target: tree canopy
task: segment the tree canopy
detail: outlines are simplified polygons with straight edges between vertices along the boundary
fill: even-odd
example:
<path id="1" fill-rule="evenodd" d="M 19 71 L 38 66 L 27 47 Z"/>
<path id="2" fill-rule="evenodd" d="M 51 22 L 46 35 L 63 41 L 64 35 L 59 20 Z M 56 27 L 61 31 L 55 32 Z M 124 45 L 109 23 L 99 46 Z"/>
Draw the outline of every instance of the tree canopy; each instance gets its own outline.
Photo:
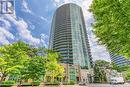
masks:
<path id="1" fill-rule="evenodd" d="M 112 65 L 112 69 L 115 70 L 117 70 L 119 72 L 127 71 L 130 67 L 129 65 L 119 66 L 114 63 L 110 64 Z"/>
<path id="2" fill-rule="evenodd" d="M 106 74 L 105 70 L 106 72 L 106 69 L 110 69 L 110 63 L 106 61 L 102 60 L 97 60 L 96 62 L 95 60 L 94 69 L 94 82 L 99 82 L 103 83 L 107 81 Z"/>
<path id="3" fill-rule="evenodd" d="M 64 74 L 64 70 L 63 66 L 60 65 L 58 61 L 59 61 L 59 55 L 58 53 L 51 50 L 50 50 L 43 48 L 39 48 L 33 47 L 21 41 L 13 43 L 12 44 L 6 45 L 0 47 L 0 71 L 1 75 L 0 79 L 0 83 L 5 80 L 6 77 L 13 77 L 17 78 L 16 81 L 26 80 L 31 79 L 32 81 L 32 87 L 33 85 L 33 81 L 39 80 L 40 81 L 44 79 L 44 76 L 49 76 L 53 79 L 58 76 L 62 76 L 63 72 Z"/>
<path id="4" fill-rule="evenodd" d="M 112 52 L 117 52 L 115 53 L 120 54 L 128 58 L 130 58 L 130 26 L 130 0 L 93 0 L 91 7 L 90 5 L 90 10 L 93 14 L 95 21 L 95 23 L 93 25 L 93 30 L 97 37 L 98 37 L 99 43 L 104 45 Z"/>
<path id="5" fill-rule="evenodd" d="M 28 54 L 30 53 L 28 51 L 29 47 L 28 45 L 22 42 L 17 42 L 19 43 L 14 43 L 9 45 L 5 45 L 0 47 L 0 71 L 2 75 L 1 78 L 0 82 L 1 82 L 8 76 L 15 73 L 16 75 L 16 71 L 18 73 L 20 73 L 20 71 L 18 71 L 24 67 L 24 64 L 27 60 L 28 62 L 29 56 Z"/>
<path id="6" fill-rule="evenodd" d="M 64 69 L 64 67 L 57 63 L 59 62 L 56 60 L 59 60 L 59 56 L 60 57 L 58 53 L 50 50 L 45 51 L 47 52 L 46 57 L 45 55 L 46 61 L 47 62 L 45 66 L 46 68 L 45 80 L 47 77 L 48 77 L 52 78 L 50 80 L 51 83 L 53 83 L 56 77 L 60 79 L 63 77 Z"/>

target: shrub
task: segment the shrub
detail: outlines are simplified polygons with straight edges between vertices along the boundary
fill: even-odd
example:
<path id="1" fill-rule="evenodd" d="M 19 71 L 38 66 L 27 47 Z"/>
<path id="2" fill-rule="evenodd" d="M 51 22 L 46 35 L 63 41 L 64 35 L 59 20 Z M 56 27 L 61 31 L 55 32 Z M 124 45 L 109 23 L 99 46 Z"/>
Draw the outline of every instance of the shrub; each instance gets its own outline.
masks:
<path id="1" fill-rule="evenodd" d="M 2 82 L 2 86 L 1 84 L 0 87 L 10 87 L 14 85 L 15 83 L 15 81 L 10 80 L 6 80 Z"/>
<path id="2" fill-rule="evenodd" d="M 35 86 L 39 86 L 40 85 L 40 81 L 34 81 L 33 84 Z M 32 83 L 23 83 L 22 86 L 32 86 Z"/>
<path id="3" fill-rule="evenodd" d="M 68 84 L 69 85 L 74 85 L 75 83 L 75 81 L 74 80 L 70 80 Z"/>
<path id="4" fill-rule="evenodd" d="M 55 82 L 46 82 L 45 85 L 60 85 L 60 82 L 56 80 L 53 81 Z"/>
<path id="5" fill-rule="evenodd" d="M 56 80 L 52 83 L 55 85 L 60 85 L 60 82 Z"/>
<path id="6" fill-rule="evenodd" d="M 34 85 L 37 86 L 41 85 L 40 84 L 40 81 L 34 81 Z"/>

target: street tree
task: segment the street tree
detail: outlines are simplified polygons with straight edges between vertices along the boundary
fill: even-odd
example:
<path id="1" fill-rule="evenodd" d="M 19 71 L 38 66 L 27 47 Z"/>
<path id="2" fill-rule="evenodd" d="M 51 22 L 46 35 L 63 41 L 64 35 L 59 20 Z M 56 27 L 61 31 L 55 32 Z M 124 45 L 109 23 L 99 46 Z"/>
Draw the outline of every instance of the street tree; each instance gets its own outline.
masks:
<path id="1" fill-rule="evenodd" d="M 1 76 L 0 83 L 5 80 L 6 77 L 12 75 L 17 72 L 20 73 L 20 71 L 18 71 L 24 67 L 24 65 L 22 64 L 28 60 L 29 56 L 27 55 L 27 51 L 24 50 L 27 50 L 22 48 L 27 48 L 28 50 L 28 45 L 21 42 L 17 42 L 19 43 L 14 43 L 9 45 L 5 45 L 0 47 L 0 70 Z"/>
<path id="2" fill-rule="evenodd" d="M 48 76 L 49 77 L 52 79 L 50 80 L 52 84 L 53 83 L 55 79 L 56 78 L 60 78 L 60 80 L 63 76 L 64 71 L 64 67 L 59 64 L 59 61 L 56 60 L 59 59 L 59 54 L 58 53 L 53 51 L 47 50 L 47 53 L 45 57 L 46 59 L 46 66 L 45 64 L 46 69 L 45 80 Z"/>
<path id="3" fill-rule="evenodd" d="M 99 43 L 104 45 L 108 48 L 110 52 L 117 52 L 115 53 L 120 54 L 126 57 L 126 58 L 130 58 L 130 40 L 130 8 L 130 0 L 93 0 L 93 1 L 90 7 L 90 10 L 93 14 L 95 21 L 93 25 L 93 30 L 96 35 L 98 39 Z"/>
<path id="4" fill-rule="evenodd" d="M 97 60 L 96 62 L 95 60 L 94 69 L 94 82 L 98 82 L 103 83 L 107 82 L 106 73 L 106 69 L 110 69 L 110 63 L 106 61 L 102 60 Z"/>
<path id="5" fill-rule="evenodd" d="M 126 74 L 126 78 L 125 76 L 126 80 L 128 80 L 130 83 L 130 69 L 129 69 Z"/>
<path id="6" fill-rule="evenodd" d="M 40 56 L 35 56 L 31 58 L 30 57 L 29 61 L 28 61 L 24 64 L 26 65 L 21 71 L 21 79 L 26 80 L 31 79 L 32 81 L 32 87 L 34 86 L 34 81 L 42 81 L 44 77 L 45 73 L 45 62 L 44 57 Z"/>
<path id="7" fill-rule="evenodd" d="M 110 67 L 114 70 L 119 71 L 117 72 L 122 72 L 127 71 L 130 67 L 128 65 L 120 66 L 119 66 L 114 63 L 111 64 L 112 67 Z"/>
<path id="8" fill-rule="evenodd" d="M 45 76 L 49 76 L 52 78 L 52 82 L 53 81 L 55 77 L 62 77 L 64 70 L 63 65 L 62 67 L 59 63 L 59 57 L 60 57 L 58 53 L 51 50 L 48 50 L 44 48 L 40 48 L 34 47 L 24 43 L 25 42 L 20 41 L 19 42 L 11 43 L 13 44 L 5 45 L 0 47 L 0 73 L 2 74 L 0 78 L 0 83 L 5 80 L 6 77 L 15 77 L 21 82 L 22 80 L 26 80 L 31 79 L 32 81 L 32 87 L 33 85 L 35 80 L 39 80 L 39 81 L 43 80 Z M 48 74 L 49 73 L 51 74 Z"/>

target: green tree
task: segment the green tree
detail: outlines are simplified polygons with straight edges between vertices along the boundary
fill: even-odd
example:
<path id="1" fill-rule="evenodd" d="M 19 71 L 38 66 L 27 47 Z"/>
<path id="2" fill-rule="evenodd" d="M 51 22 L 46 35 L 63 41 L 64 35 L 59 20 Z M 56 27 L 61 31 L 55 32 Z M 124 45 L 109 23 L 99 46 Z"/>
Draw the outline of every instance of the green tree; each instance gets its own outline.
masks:
<path id="1" fill-rule="evenodd" d="M 26 66 L 22 69 L 21 74 L 21 79 L 27 80 L 30 79 L 32 80 L 32 87 L 34 86 L 34 81 L 39 81 L 43 80 L 45 73 L 45 62 L 44 57 L 40 56 L 34 56 L 34 57 L 29 59 L 29 61 L 25 63 Z"/>
<path id="2" fill-rule="evenodd" d="M 19 81 L 24 80 L 32 79 L 32 87 L 35 80 L 40 80 L 40 81 L 44 79 L 44 75 L 48 75 L 49 72 L 51 74 L 49 75 L 53 80 L 56 77 L 62 77 L 63 71 L 64 73 L 64 69 L 59 63 L 59 54 L 51 50 L 48 50 L 44 48 L 36 48 L 28 45 L 21 41 L 11 44 L 7 45 L 5 45 L 0 47 L 0 71 L 2 75 L 0 79 L 0 83 L 5 80 L 6 77 L 15 77 L 19 78 Z"/>
<path id="3" fill-rule="evenodd" d="M 24 48 L 27 48 L 28 50 L 28 45 L 23 43 L 24 42 L 17 42 L 19 43 L 14 43 L 9 45 L 5 45 L 0 47 L 0 71 L 2 75 L 0 81 L 0 83 L 5 80 L 6 77 L 12 75 L 17 72 L 20 73 L 19 70 L 24 67 L 24 61 L 25 63 L 28 59 L 29 58 L 27 54 L 28 54 L 27 51 L 26 52 Z"/>
<path id="4" fill-rule="evenodd" d="M 29 52 L 28 53 L 29 58 L 28 61 L 24 62 L 24 66 L 20 71 L 20 75 L 19 76 L 20 80 L 20 84 L 22 80 L 26 80 L 31 79 L 32 81 L 32 87 L 34 86 L 34 81 L 39 81 L 43 80 L 45 73 L 45 62 L 46 64 L 44 56 L 45 52 L 44 54 L 45 48 L 38 48 L 30 46 L 29 45 L 29 49 L 25 51 Z"/>
<path id="5" fill-rule="evenodd" d="M 120 54 L 128 58 L 130 58 L 130 44 L 129 46 L 130 40 L 130 0 L 93 0 L 91 7 L 90 5 L 90 10 L 93 14 L 95 21 L 94 25 L 93 26 L 93 30 L 97 37 L 98 37 L 99 43 L 105 45 L 110 51 L 111 52 L 117 52 L 117 54 Z"/>
<path id="6" fill-rule="evenodd" d="M 54 80 L 57 76 L 57 78 L 62 78 L 63 76 L 64 71 L 64 67 L 59 64 L 57 60 L 59 60 L 59 54 L 53 51 L 49 50 L 46 51 L 47 53 L 45 57 L 46 59 L 46 69 L 45 80 L 48 76 L 49 77 L 52 79 L 50 80 L 52 84 L 53 82 L 54 84 Z"/>
<path id="7" fill-rule="evenodd" d="M 105 73 L 106 69 L 110 69 L 110 63 L 106 61 L 102 60 L 97 60 L 96 62 L 95 60 L 94 69 L 94 82 L 98 82 L 103 83 L 107 82 L 106 73 L 106 71 Z"/>
<path id="8" fill-rule="evenodd" d="M 126 78 L 125 76 L 126 80 L 128 80 L 130 83 L 130 69 L 129 69 L 126 74 Z"/>
<path id="9" fill-rule="evenodd" d="M 110 64 L 112 65 L 112 69 L 115 70 L 117 70 L 119 72 L 123 72 L 128 70 L 129 68 L 129 66 L 127 65 L 122 66 L 118 66 L 114 63 Z"/>

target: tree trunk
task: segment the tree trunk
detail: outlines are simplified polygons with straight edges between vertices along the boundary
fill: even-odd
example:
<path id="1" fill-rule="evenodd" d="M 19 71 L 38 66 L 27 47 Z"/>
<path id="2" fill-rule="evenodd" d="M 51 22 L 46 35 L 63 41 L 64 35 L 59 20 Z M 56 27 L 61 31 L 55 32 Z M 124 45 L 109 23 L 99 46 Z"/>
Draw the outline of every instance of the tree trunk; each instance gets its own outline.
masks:
<path id="1" fill-rule="evenodd" d="M 20 81 L 20 87 L 23 87 L 21 86 L 22 82 L 20 79 Z"/>
<path id="2" fill-rule="evenodd" d="M 52 76 L 51 82 L 53 85 L 54 81 L 54 76 Z"/>
<path id="3" fill-rule="evenodd" d="M 3 79 L 4 81 L 4 76 L 2 76 L 0 80 L 0 84 L 2 84 Z"/>
<path id="4" fill-rule="evenodd" d="M 0 80 L 0 84 L 2 84 L 2 81 L 4 81 L 6 76 L 7 75 L 3 74 Z"/>
<path id="5" fill-rule="evenodd" d="M 34 87 L 34 82 L 32 80 L 32 87 Z"/>
<path id="6" fill-rule="evenodd" d="M 45 75 L 43 78 L 44 78 L 43 81 L 46 82 L 46 72 Z"/>

